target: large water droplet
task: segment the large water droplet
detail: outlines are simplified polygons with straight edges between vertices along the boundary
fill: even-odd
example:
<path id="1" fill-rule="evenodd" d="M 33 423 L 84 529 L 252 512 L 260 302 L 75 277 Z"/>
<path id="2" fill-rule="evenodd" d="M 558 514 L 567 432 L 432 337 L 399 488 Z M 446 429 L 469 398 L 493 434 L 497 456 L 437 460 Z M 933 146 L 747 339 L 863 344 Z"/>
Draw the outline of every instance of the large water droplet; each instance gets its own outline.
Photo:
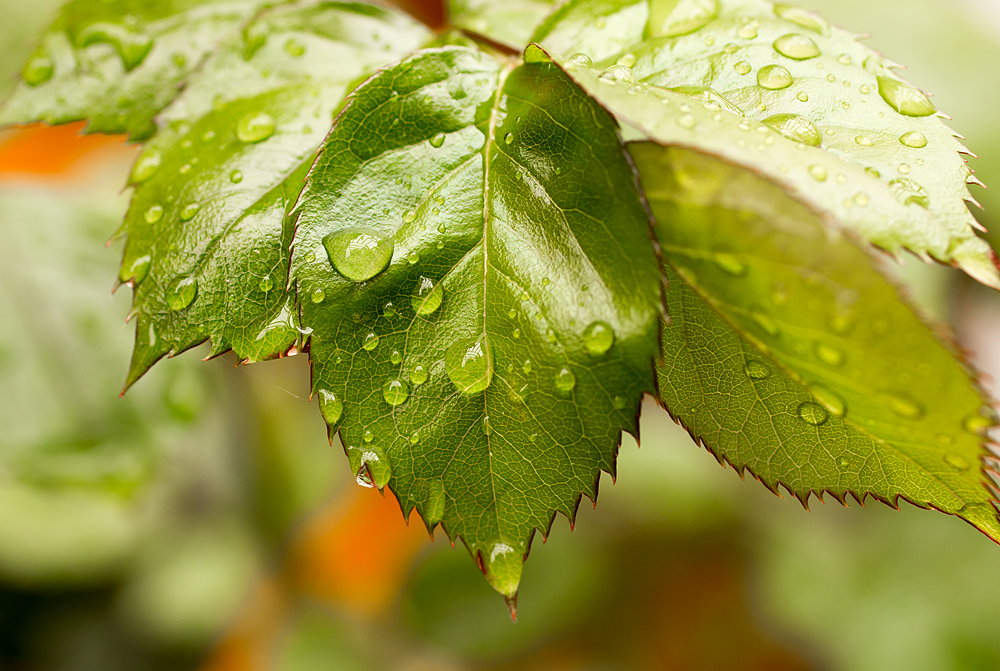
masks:
<path id="1" fill-rule="evenodd" d="M 847 406 L 843 399 L 836 393 L 822 386 L 814 386 L 812 390 L 813 397 L 831 414 L 836 417 L 840 418 L 844 417 L 847 411 Z"/>
<path id="2" fill-rule="evenodd" d="M 162 206 L 155 204 L 145 211 L 144 218 L 147 223 L 154 224 L 161 220 L 164 212 Z"/>
<path id="3" fill-rule="evenodd" d="M 198 283 L 196 278 L 188 276 L 179 276 L 173 280 L 167 294 L 167 301 L 171 310 L 176 311 L 182 310 L 190 306 L 193 302 L 196 296 L 198 288 Z"/>
<path id="4" fill-rule="evenodd" d="M 435 148 L 439 148 L 443 146 L 447 135 L 443 132 L 439 132 L 432 137 L 429 141 L 430 145 Z"/>
<path id="5" fill-rule="evenodd" d="M 828 27 L 827 22 L 814 12 L 804 9 L 800 7 L 786 4 L 779 3 L 774 5 L 774 11 L 777 16 L 785 20 L 812 31 L 822 34 L 826 34 Z"/>
<path id="6" fill-rule="evenodd" d="M 796 60 L 807 60 L 820 56 L 821 52 L 819 48 L 813 40 L 803 35 L 792 33 L 778 38 L 773 45 L 776 51 L 785 57 Z"/>
<path id="7" fill-rule="evenodd" d="M 885 76 L 877 76 L 879 92 L 884 100 L 894 109 L 901 114 L 914 117 L 928 116 L 936 112 L 936 108 L 924 93 L 904 82 Z"/>
<path id="8" fill-rule="evenodd" d="M 237 136 L 240 141 L 247 143 L 255 143 L 263 141 L 267 139 L 273 135 L 276 129 L 276 122 L 269 114 L 261 112 L 256 113 L 250 113 L 241 118 L 237 125 Z"/>
<path id="9" fill-rule="evenodd" d="M 820 131 L 810 120 L 803 116 L 794 114 L 778 114 L 765 119 L 764 123 L 773 128 L 786 137 L 794 141 L 803 143 L 810 146 L 819 146 L 823 140 Z"/>
<path id="10" fill-rule="evenodd" d="M 601 321 L 596 321 L 589 324 L 583 333 L 583 338 L 585 346 L 591 354 L 599 356 L 604 354 L 613 346 L 615 339 L 615 334 L 611 326 L 605 322 Z"/>
<path id="11" fill-rule="evenodd" d="M 367 470 L 370 475 L 371 483 L 377 488 L 381 490 L 387 485 L 392 475 L 389 460 L 383 449 L 374 445 L 370 445 L 365 447 L 361 455 L 362 467 L 359 473 L 359 477 L 363 471 Z"/>
<path id="12" fill-rule="evenodd" d="M 901 144 L 908 147 L 918 149 L 926 147 L 928 143 L 926 136 L 922 133 L 917 131 L 910 131 L 900 136 L 899 140 Z"/>
<path id="13" fill-rule="evenodd" d="M 750 379 L 760 380 L 767 379 L 772 373 L 771 369 L 765 364 L 760 361 L 752 360 L 747 362 L 745 368 L 745 372 Z"/>
<path id="14" fill-rule="evenodd" d="M 151 263 L 151 257 L 149 254 L 136 258 L 130 263 L 124 260 L 119 275 L 120 281 L 124 282 L 133 281 L 137 285 L 141 283 L 148 274 Z"/>
<path id="15" fill-rule="evenodd" d="M 889 182 L 889 189 L 891 194 L 895 197 L 897 201 L 905 205 L 916 204 L 924 208 L 929 208 L 929 194 L 926 189 L 912 180 L 907 178 L 899 178 Z"/>
<path id="16" fill-rule="evenodd" d="M 439 479 L 432 479 L 428 483 L 426 504 L 423 507 L 423 517 L 428 528 L 432 528 L 442 520 L 444 515 L 446 502 L 443 482 Z"/>
<path id="17" fill-rule="evenodd" d="M 800 404 L 797 409 L 797 413 L 798 417 L 808 424 L 815 426 L 819 426 L 825 424 L 829 418 L 829 413 L 823 406 L 814 402 L 808 401 Z"/>
<path id="18" fill-rule="evenodd" d="M 881 401 L 886 405 L 896 414 L 906 419 L 916 420 L 921 418 L 925 415 L 925 410 L 922 404 L 905 394 L 897 393 L 885 393 L 880 396 Z"/>
<path id="19" fill-rule="evenodd" d="M 446 372 L 457 389 L 462 393 L 472 395 L 483 391 L 489 387 L 492 381 L 493 369 L 492 351 L 485 337 L 475 342 L 458 342 L 454 344 L 446 351 L 445 358 Z"/>
<path id="20" fill-rule="evenodd" d="M 483 562 L 489 584 L 497 591 L 509 599 L 515 599 L 523 570 L 523 553 L 516 550 L 512 544 L 500 542 L 495 544 L 488 553 L 483 553 Z"/>
<path id="21" fill-rule="evenodd" d="M 719 0 L 653 0 L 650 4 L 649 16 L 647 30 L 650 37 L 674 37 L 692 33 L 703 27 L 718 16 L 719 10 Z"/>
<path id="22" fill-rule="evenodd" d="M 612 65 L 602 72 L 599 79 L 608 82 L 622 82 L 632 84 L 636 84 L 636 78 L 634 73 L 631 68 L 623 65 Z"/>
<path id="23" fill-rule="evenodd" d="M 562 368 L 555 377 L 555 385 L 558 392 L 565 395 L 569 394 L 574 389 L 576 382 L 576 378 L 572 371 L 568 368 Z"/>
<path id="24" fill-rule="evenodd" d="M 591 58 L 585 54 L 581 53 L 576 53 L 571 56 L 568 60 L 569 62 L 581 67 L 592 68 L 593 66 L 593 62 Z"/>
<path id="25" fill-rule="evenodd" d="M 392 364 L 397 365 L 401 363 L 402 359 L 402 355 L 398 350 L 394 350 L 390 356 L 390 360 Z"/>
<path id="26" fill-rule="evenodd" d="M 416 288 L 414 292 L 411 296 L 411 304 L 417 315 L 426 316 L 433 313 L 439 308 L 442 303 L 444 292 L 443 286 L 434 284 L 432 280 L 426 277 L 420 277 Z"/>
<path id="27" fill-rule="evenodd" d="M 323 244 L 333 267 L 346 278 L 356 282 L 367 281 L 385 270 L 390 263 L 394 249 L 393 240 L 371 229 L 365 228 L 350 228 L 330 234 L 323 238 Z"/>
<path id="28" fill-rule="evenodd" d="M 77 35 L 76 42 L 78 47 L 82 49 L 93 44 L 109 44 L 118 54 L 126 71 L 131 71 L 142 63 L 153 47 L 153 39 L 147 35 L 135 32 L 125 26 L 117 24 L 100 22 L 92 24 L 84 29 Z"/>
<path id="29" fill-rule="evenodd" d="M 409 388 L 407 384 L 400 380 L 390 380 L 383 385 L 382 390 L 383 397 L 388 404 L 392 406 L 398 406 L 405 402 L 409 395 Z"/>
<path id="30" fill-rule="evenodd" d="M 339 422 L 342 416 L 344 405 L 342 400 L 332 391 L 322 389 L 318 391 L 319 403 L 322 416 L 328 425 L 333 426 Z"/>
<path id="31" fill-rule="evenodd" d="M 380 339 L 378 335 L 373 332 L 369 332 L 365 337 L 363 341 L 362 346 L 366 351 L 372 351 L 378 346 Z"/>
<path id="32" fill-rule="evenodd" d="M 54 65 L 51 59 L 43 54 L 38 54 L 31 59 L 26 65 L 22 71 L 22 76 L 25 82 L 32 87 L 37 86 L 50 80 L 54 72 Z"/>
<path id="33" fill-rule="evenodd" d="M 758 84 L 762 87 L 771 90 L 779 90 L 787 88 L 793 83 L 793 79 L 789 71 L 782 66 L 772 64 L 760 69 L 757 76 Z"/>
<path id="34" fill-rule="evenodd" d="M 136 162 L 133 168 L 130 178 L 130 182 L 134 184 L 138 184 L 147 180 L 154 174 L 161 164 L 162 158 L 161 153 L 157 150 L 152 150 L 143 153 Z"/>
<path id="35" fill-rule="evenodd" d="M 417 386 L 424 384 L 428 378 L 428 373 L 426 369 L 423 365 L 418 365 L 414 367 L 409 376 L 411 383 Z"/>

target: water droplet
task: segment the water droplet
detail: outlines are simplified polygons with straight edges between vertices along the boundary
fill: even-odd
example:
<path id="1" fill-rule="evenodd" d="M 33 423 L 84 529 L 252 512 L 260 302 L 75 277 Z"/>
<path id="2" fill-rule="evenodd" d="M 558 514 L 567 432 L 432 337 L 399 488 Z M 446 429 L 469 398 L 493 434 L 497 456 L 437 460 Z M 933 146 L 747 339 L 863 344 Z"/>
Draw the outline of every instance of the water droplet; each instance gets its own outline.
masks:
<path id="1" fill-rule="evenodd" d="M 557 374 L 555 378 L 555 385 L 558 392 L 565 395 L 569 394 L 574 389 L 576 382 L 575 374 L 568 368 L 562 368 Z"/>
<path id="2" fill-rule="evenodd" d="M 696 126 L 696 122 L 694 117 L 690 114 L 683 114 L 678 120 L 678 125 L 686 129 L 691 130 Z"/>
<path id="3" fill-rule="evenodd" d="M 255 143 L 263 141 L 267 139 L 273 135 L 276 129 L 276 122 L 270 115 L 262 112 L 250 113 L 241 118 L 237 125 L 237 136 L 240 141 L 247 143 Z"/>
<path id="4" fill-rule="evenodd" d="M 134 166 L 130 178 L 130 182 L 134 184 L 138 184 L 147 180 L 154 174 L 161 164 L 162 157 L 159 151 L 153 150 L 144 153 L 139 157 Z"/>
<path id="5" fill-rule="evenodd" d="M 578 66 L 589 68 L 593 68 L 593 62 L 591 58 L 585 54 L 581 53 L 577 53 L 569 57 L 568 62 L 573 63 Z"/>
<path id="6" fill-rule="evenodd" d="M 233 170 L 230 175 L 230 179 L 231 183 L 236 184 L 241 183 L 243 179 L 243 175 L 242 171 L 238 170 Z"/>
<path id="7" fill-rule="evenodd" d="M 357 472 L 356 479 L 358 485 L 369 489 L 374 487 L 372 479 L 368 471 L 367 467 L 363 467 Z"/>
<path id="8" fill-rule="evenodd" d="M 394 350 L 390 356 L 390 360 L 392 364 L 397 365 L 402 362 L 402 354 L 398 350 Z"/>
<path id="9" fill-rule="evenodd" d="M 415 265 L 421 260 L 419 254 L 415 252 L 411 252 L 407 257 L 408 264 Z"/>
<path id="10" fill-rule="evenodd" d="M 896 199 L 900 203 L 906 205 L 915 204 L 925 208 L 929 207 L 929 195 L 926 189 L 912 180 L 905 178 L 898 178 L 889 182 L 889 188 L 890 192 Z"/>
<path id="11" fill-rule="evenodd" d="M 760 312 L 752 312 L 751 317 L 768 335 L 774 337 L 780 335 L 780 330 L 776 322 L 770 317 Z"/>
<path id="12" fill-rule="evenodd" d="M 323 302 L 326 297 L 325 291 L 321 288 L 317 288 L 311 292 L 311 299 L 314 304 L 318 304 Z"/>
<path id="13" fill-rule="evenodd" d="M 487 580 L 492 587 L 510 600 L 515 599 L 521 577 L 523 566 L 523 553 L 518 551 L 510 544 L 503 542 L 498 542 L 487 552 L 483 552 L 483 566 L 486 572 Z"/>
<path id="14" fill-rule="evenodd" d="M 836 81 L 836 76 L 832 74 L 828 74 L 826 80 L 831 83 L 835 83 Z"/>
<path id="15" fill-rule="evenodd" d="M 600 80 L 612 83 L 621 82 L 629 84 L 636 84 L 636 78 L 634 73 L 631 68 L 623 65 L 612 65 L 603 71 L 599 78 Z"/>
<path id="16" fill-rule="evenodd" d="M 617 59 L 616 64 L 625 66 L 630 68 L 634 66 L 637 61 L 637 59 L 635 55 L 631 53 L 626 53 Z M 518 117 L 516 121 L 520 122 L 520 117 Z"/>
<path id="17" fill-rule="evenodd" d="M 650 4 L 650 12 L 647 26 L 651 37 L 675 37 L 692 33 L 703 27 L 718 16 L 719 10 L 719 0 L 654 0 Z"/>
<path id="18" fill-rule="evenodd" d="M 822 182 L 827 179 L 827 172 L 826 168 L 820 165 L 814 165 L 809 167 L 809 171 L 810 175 L 817 181 Z"/>
<path id="19" fill-rule="evenodd" d="M 417 386 L 424 384 L 428 378 L 428 373 L 426 369 L 423 365 L 418 365 L 414 367 L 409 376 L 411 383 Z"/>
<path id="20" fill-rule="evenodd" d="M 860 146 L 869 147 L 873 146 L 872 140 L 867 136 L 862 135 L 855 138 L 855 142 Z"/>
<path id="21" fill-rule="evenodd" d="M 439 479 L 433 479 L 428 482 L 428 486 L 427 501 L 423 510 L 423 517 L 428 527 L 432 528 L 443 519 L 446 501 L 443 482 Z"/>
<path id="22" fill-rule="evenodd" d="M 842 398 L 837 394 L 822 386 L 814 386 L 812 389 L 812 395 L 829 413 L 835 417 L 840 418 L 844 417 L 847 411 L 846 405 Z"/>
<path id="23" fill-rule="evenodd" d="M 305 46 L 300 42 L 294 39 L 288 39 L 284 45 L 284 50 L 293 57 L 298 58 L 303 56 L 306 50 Z"/>
<path id="24" fill-rule="evenodd" d="M 871 89 L 867 84 L 862 84 L 859 89 L 862 94 L 866 94 L 870 93 Z"/>
<path id="25" fill-rule="evenodd" d="M 929 116 L 937 110 L 924 93 L 906 83 L 886 76 L 878 76 L 878 85 L 880 94 L 887 104 L 899 113 L 906 116 L 917 117 Z"/>
<path id="26" fill-rule="evenodd" d="M 420 441 L 420 437 L 419 432 L 415 432 L 410 436 L 409 441 L 412 445 L 417 445 Z"/>
<path id="27" fill-rule="evenodd" d="M 519 339 L 521 334 L 520 329 L 515 328 L 513 332 L 512 333 L 512 337 L 515 339 Z"/>
<path id="28" fill-rule="evenodd" d="M 387 318 L 393 318 L 397 314 L 397 310 L 392 302 L 387 302 L 383 308 L 383 315 Z"/>
<path id="29" fill-rule="evenodd" d="M 373 445 L 365 446 L 365 448 L 361 455 L 362 467 L 359 471 L 359 480 L 362 472 L 366 471 L 370 476 L 370 481 L 374 486 L 380 490 L 384 488 L 391 478 L 391 467 L 386 454 L 381 448 Z"/>
<path id="30" fill-rule="evenodd" d="M 22 76 L 24 80 L 29 86 L 34 87 L 46 82 L 53 76 L 54 70 L 54 65 L 51 59 L 43 54 L 37 54 L 28 62 L 22 71 Z"/>
<path id="31" fill-rule="evenodd" d="M 590 353 L 596 356 L 604 355 L 612 346 L 615 340 L 615 334 L 611 326 L 605 322 L 601 321 L 596 321 L 589 324 L 583 333 L 583 338 L 585 346 Z"/>
<path id="32" fill-rule="evenodd" d="M 838 62 L 844 65 L 851 65 L 853 61 L 850 55 L 845 53 L 838 56 Z"/>
<path id="33" fill-rule="evenodd" d="M 796 60 L 806 60 L 818 57 L 821 53 L 820 49 L 813 40 L 803 35 L 792 33 L 778 38 L 774 43 L 774 49 L 782 55 L 788 58 Z"/>
<path id="34" fill-rule="evenodd" d="M 188 276 L 179 276 L 172 281 L 167 297 L 167 302 L 171 310 L 176 311 L 182 310 L 190 306 L 194 301 L 197 294 L 198 287 L 198 283 L 196 278 Z"/>
<path id="35" fill-rule="evenodd" d="M 838 460 L 838 465 L 842 468 L 848 468 L 851 462 L 849 458 L 845 456 L 841 456 Z"/>
<path id="36" fill-rule="evenodd" d="M 759 69 L 757 78 L 758 84 L 762 87 L 771 90 L 779 90 L 787 88 L 793 83 L 793 79 L 789 71 L 782 66 L 772 64 Z"/>
<path id="37" fill-rule="evenodd" d="M 342 416 L 344 407 L 343 402 L 334 392 L 324 389 L 318 390 L 319 404 L 322 416 L 328 425 L 333 426 L 339 422 Z"/>
<path id="38" fill-rule="evenodd" d="M 366 429 L 363 435 L 363 439 L 365 443 L 371 443 L 374 439 L 374 433 L 370 429 Z"/>
<path id="39" fill-rule="evenodd" d="M 411 304 L 417 315 L 424 316 L 432 314 L 439 308 L 442 303 L 444 292 L 443 286 L 434 284 L 432 280 L 426 277 L 420 277 L 416 288 L 411 297 Z"/>
<path id="40" fill-rule="evenodd" d="M 960 456 L 953 454 L 946 454 L 943 458 L 946 463 L 951 466 L 960 471 L 964 471 L 969 469 L 970 465 L 968 461 Z"/>
<path id="41" fill-rule="evenodd" d="M 363 341 L 362 347 L 367 351 L 373 351 L 378 345 L 380 340 L 379 336 L 372 332 L 369 332 L 365 337 Z"/>
<path id="42" fill-rule="evenodd" d="M 311 263 L 315 262 L 316 258 L 316 254 L 311 251 L 306 254 L 304 258 L 307 263 Z"/>
<path id="43" fill-rule="evenodd" d="M 118 54 L 126 71 L 131 71 L 141 64 L 153 47 L 153 39 L 147 35 L 135 32 L 126 26 L 112 23 L 99 22 L 89 25 L 77 34 L 76 41 L 77 47 L 82 49 L 93 44 L 101 43 L 110 45 Z"/>
<path id="44" fill-rule="evenodd" d="M 532 363 L 530 359 L 526 359 L 522 365 L 522 372 L 529 375 L 532 370 Z"/>
<path id="45" fill-rule="evenodd" d="M 163 207 L 157 204 L 154 204 L 146 211 L 144 217 L 145 221 L 151 224 L 154 224 L 159 221 L 163 215 Z"/>
<path id="46" fill-rule="evenodd" d="M 809 97 L 807 93 L 804 91 L 799 91 L 796 96 L 799 101 L 804 103 L 809 101 Z"/>
<path id="47" fill-rule="evenodd" d="M 734 69 L 741 75 L 745 75 L 749 74 L 752 70 L 752 66 L 746 61 L 739 61 L 734 65 Z"/>
<path id="48" fill-rule="evenodd" d="M 817 127 L 808 118 L 794 114 L 778 114 L 765 119 L 764 123 L 773 128 L 789 139 L 811 146 L 819 146 L 822 142 L 822 137 Z"/>
<path id="49" fill-rule="evenodd" d="M 885 393 L 880 396 L 882 402 L 886 405 L 896 414 L 904 418 L 914 420 L 922 418 L 925 413 L 924 407 L 918 402 L 905 394 L 889 393 Z"/>
<path id="50" fill-rule="evenodd" d="M 829 418 L 829 413 L 823 406 L 814 402 L 808 401 L 800 404 L 797 409 L 797 416 L 808 424 L 815 426 L 820 426 L 826 423 Z"/>
<path id="51" fill-rule="evenodd" d="M 191 203 L 183 208 L 181 211 L 180 216 L 181 221 L 189 221 L 197 215 L 201 207 L 199 203 Z"/>
<path id="52" fill-rule="evenodd" d="M 464 342 L 458 342 L 454 344 L 446 351 L 445 358 L 446 371 L 453 384 L 462 393 L 471 395 L 484 391 L 491 384 L 493 372 L 492 352 L 488 342 L 485 337 L 472 343 Z"/>
<path id="53" fill-rule="evenodd" d="M 926 147 L 928 143 L 926 136 L 922 133 L 917 131 L 913 131 L 903 134 L 899 139 L 900 143 L 908 147 L 918 149 Z"/>
<path id="54" fill-rule="evenodd" d="M 834 348 L 819 342 L 814 343 L 814 351 L 817 357 L 823 362 L 832 366 L 837 366 L 842 364 L 844 360 L 844 354 L 840 351 Z"/>
<path id="55" fill-rule="evenodd" d="M 400 380 L 390 380 L 383 385 L 382 390 L 383 397 L 388 404 L 395 407 L 400 405 L 406 401 L 409 395 L 409 389 L 407 385 Z"/>
<path id="56" fill-rule="evenodd" d="M 435 148 L 439 148 L 443 146 L 446 138 L 446 134 L 444 132 L 440 132 L 435 135 L 429 140 L 430 145 Z"/>
<path id="57" fill-rule="evenodd" d="M 755 360 L 751 360 L 747 362 L 744 370 L 748 377 L 757 380 L 762 380 L 770 377 L 772 371 L 768 366 L 760 361 Z"/>
<path id="58" fill-rule="evenodd" d="M 129 264 L 124 261 L 119 274 L 120 281 L 125 282 L 132 280 L 137 285 L 143 281 L 148 274 L 151 263 L 151 259 L 150 255 L 145 255 L 135 259 Z"/>
<path id="59" fill-rule="evenodd" d="M 482 423 L 483 425 L 483 430 L 486 436 L 490 436 L 492 433 L 492 426 L 488 416 L 484 416 Z"/>
<path id="60" fill-rule="evenodd" d="M 985 407 L 977 413 L 971 414 L 964 419 L 963 424 L 963 428 L 968 432 L 982 437 L 986 435 L 986 431 L 997 424 L 996 412 L 993 408 Z"/>
<path id="61" fill-rule="evenodd" d="M 270 291 L 273 287 L 273 281 L 269 274 L 263 276 L 259 281 L 258 286 L 259 290 L 266 293 Z"/>
<path id="62" fill-rule="evenodd" d="M 512 144 L 513 140 L 513 134 L 511 133 L 506 133 L 504 137 L 504 143 L 508 145 Z"/>
<path id="63" fill-rule="evenodd" d="M 394 249 L 393 241 L 374 230 L 366 228 L 350 228 L 330 234 L 323 238 L 323 244 L 333 267 L 346 278 L 356 282 L 367 281 L 384 271 L 390 263 Z"/>
<path id="64" fill-rule="evenodd" d="M 746 22 L 738 29 L 737 33 L 740 38 L 748 40 L 757 38 L 759 23 L 755 20 L 745 20 Z"/>

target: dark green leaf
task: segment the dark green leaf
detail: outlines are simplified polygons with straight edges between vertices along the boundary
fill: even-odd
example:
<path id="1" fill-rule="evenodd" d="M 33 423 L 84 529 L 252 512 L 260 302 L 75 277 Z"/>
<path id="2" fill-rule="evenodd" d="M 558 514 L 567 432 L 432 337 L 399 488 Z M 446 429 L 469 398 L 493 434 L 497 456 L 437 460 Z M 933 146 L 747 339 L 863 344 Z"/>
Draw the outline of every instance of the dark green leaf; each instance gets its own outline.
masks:
<path id="1" fill-rule="evenodd" d="M 987 453 L 980 445 L 993 416 L 969 372 L 900 299 L 849 235 L 831 231 L 818 216 L 760 177 L 690 151 L 637 142 L 629 147 L 640 169 L 672 280 L 667 299 L 672 321 L 663 334 L 664 359 L 658 371 L 661 399 L 674 416 L 721 460 L 748 470 L 775 492 L 782 485 L 805 503 L 811 494 L 828 492 L 842 502 L 850 494 L 861 500 L 869 495 L 894 504 L 898 498 L 961 516 L 1000 542 L 1000 523 L 980 465 Z"/>
<path id="2" fill-rule="evenodd" d="M 661 276 L 635 180 L 611 119 L 552 64 L 501 63 L 469 49 L 447 48 L 420 52 L 378 75 L 355 93 L 325 145 L 303 193 L 292 262 L 305 327 L 310 328 L 314 386 L 327 422 L 337 426 L 358 479 L 392 487 L 407 514 L 415 506 L 431 529 L 440 521 L 452 538 L 461 537 L 480 562 L 493 586 L 510 598 L 516 593 L 522 561 L 535 528 L 547 532 L 556 511 L 573 518 L 582 493 L 594 498 L 600 470 L 612 472 L 622 430 L 635 433 L 639 399 L 651 386 L 660 311 Z"/>

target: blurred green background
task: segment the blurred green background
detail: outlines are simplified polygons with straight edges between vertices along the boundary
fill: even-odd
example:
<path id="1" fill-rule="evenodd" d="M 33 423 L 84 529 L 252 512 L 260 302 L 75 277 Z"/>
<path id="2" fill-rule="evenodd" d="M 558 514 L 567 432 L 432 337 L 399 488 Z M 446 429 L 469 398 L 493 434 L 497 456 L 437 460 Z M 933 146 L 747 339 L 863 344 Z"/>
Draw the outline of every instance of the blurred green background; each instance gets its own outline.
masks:
<path id="1" fill-rule="evenodd" d="M 116 138 L 77 138 L 78 128 L 33 128 L 0 132 L 0 670 L 202 669 L 206 671 L 565 669 L 964 671 L 1000 669 L 1000 548 L 956 519 L 919 510 L 813 502 L 811 513 L 722 467 L 651 403 L 644 410 L 641 450 L 630 440 L 622 447 L 617 485 L 605 475 L 599 507 L 581 511 L 575 532 L 560 518 L 546 544 L 537 539 L 525 572 L 516 625 L 462 548 L 452 549 L 440 532 L 432 544 L 418 519 L 406 527 L 393 498 L 356 487 L 339 445 L 329 446 L 319 413 L 307 401 L 308 370 L 302 356 L 238 369 L 225 357 L 202 364 L 196 351 L 159 365 L 123 399 L 118 398 L 132 342 L 127 289 L 110 295 L 121 245 L 104 248 L 128 201 L 120 190 L 136 152 Z M 824 0 L 802 3 L 849 29 L 872 34 L 868 43 L 909 66 L 908 78 L 930 90 L 981 159 L 973 163 L 983 182 L 1000 185 L 1000 2 L 990 0 Z M 954 272 L 912 260 L 898 272 L 923 310 L 951 323 L 981 369 L 1000 378 L 1000 298 Z M 57 2 L 0 0 L 0 93 L 4 93 Z M 1000 191 L 978 191 L 984 224 L 1000 233 Z"/>

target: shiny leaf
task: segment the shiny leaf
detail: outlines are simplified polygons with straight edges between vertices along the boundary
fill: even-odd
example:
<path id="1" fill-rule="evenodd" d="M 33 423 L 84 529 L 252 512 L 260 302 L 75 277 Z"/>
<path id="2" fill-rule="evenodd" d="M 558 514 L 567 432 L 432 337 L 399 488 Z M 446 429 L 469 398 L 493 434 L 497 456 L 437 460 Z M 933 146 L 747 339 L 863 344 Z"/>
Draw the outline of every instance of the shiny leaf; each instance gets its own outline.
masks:
<path id="1" fill-rule="evenodd" d="M 473 32 L 520 51 L 525 46 L 536 29 L 557 4 L 554 0 L 520 0 L 500 2 L 493 0 L 449 0 L 450 20 L 456 27 Z"/>

